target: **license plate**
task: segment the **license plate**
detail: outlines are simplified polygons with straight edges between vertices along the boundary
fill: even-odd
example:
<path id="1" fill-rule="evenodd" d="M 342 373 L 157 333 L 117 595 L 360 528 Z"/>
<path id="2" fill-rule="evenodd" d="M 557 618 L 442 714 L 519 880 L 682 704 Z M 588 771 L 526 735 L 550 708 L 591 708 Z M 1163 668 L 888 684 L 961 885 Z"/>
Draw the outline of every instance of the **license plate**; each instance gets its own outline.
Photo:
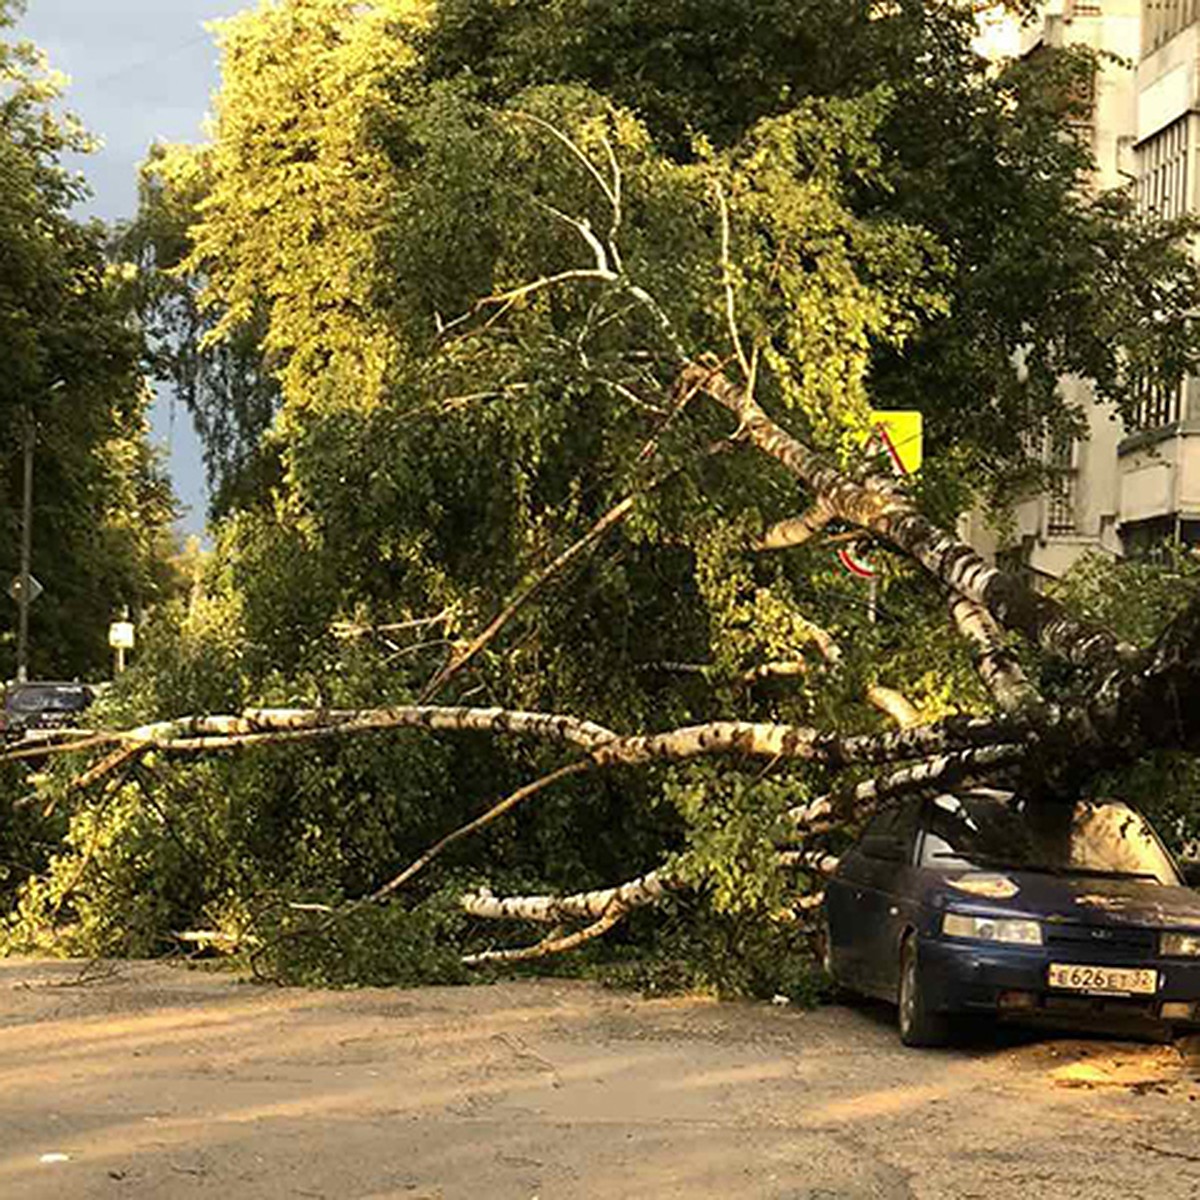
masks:
<path id="1" fill-rule="evenodd" d="M 1070 964 L 1050 964 L 1048 982 L 1050 987 L 1093 994 L 1116 995 L 1155 995 L 1158 987 L 1158 971 L 1151 969 L 1138 969 Z"/>

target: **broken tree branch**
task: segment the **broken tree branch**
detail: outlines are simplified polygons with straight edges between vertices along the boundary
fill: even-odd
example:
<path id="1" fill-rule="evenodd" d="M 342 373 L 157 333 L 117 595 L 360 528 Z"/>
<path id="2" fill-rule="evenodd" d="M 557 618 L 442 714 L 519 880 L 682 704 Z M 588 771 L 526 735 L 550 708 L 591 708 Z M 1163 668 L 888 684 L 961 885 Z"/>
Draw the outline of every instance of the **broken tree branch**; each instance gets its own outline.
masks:
<path id="1" fill-rule="evenodd" d="M 865 803 L 871 803 L 921 790 L 930 786 L 948 787 L 995 771 L 999 768 L 1018 765 L 1025 751 L 1015 746 L 985 746 L 941 755 L 906 767 L 887 775 L 866 780 L 834 796 L 833 809 L 834 813 L 850 813 Z"/>
<path id="2" fill-rule="evenodd" d="M 840 861 L 839 857 L 822 850 L 782 851 L 776 858 L 781 866 L 797 868 L 813 872 L 824 877 L 832 876 L 836 871 Z"/>
<path id="3" fill-rule="evenodd" d="M 735 353 L 743 372 L 743 377 L 748 384 L 755 373 L 743 347 L 736 315 L 736 300 L 733 283 L 733 269 L 730 255 L 731 235 L 728 205 L 723 188 L 719 182 L 714 183 L 713 190 L 716 197 L 720 220 L 721 238 L 721 248 L 720 261 L 725 302 L 727 326 Z"/>
<path id="4" fill-rule="evenodd" d="M 883 776 L 845 785 L 813 800 L 788 809 L 786 818 L 802 833 L 823 832 L 839 818 L 867 815 L 882 802 L 930 787 L 949 787 L 988 775 L 998 770 L 1018 765 L 1025 754 L 1024 746 L 1015 745 L 988 745 L 933 756 Z"/>
<path id="5" fill-rule="evenodd" d="M 485 628 L 459 652 L 453 654 L 449 662 L 428 682 L 421 695 L 422 702 L 429 700 L 468 665 L 496 637 L 509 621 L 567 566 L 603 539 L 606 533 L 622 521 L 632 510 L 641 493 L 628 496 L 612 507 L 595 522 L 589 531 L 560 554 L 531 581 L 517 592 Z"/>
<path id="6" fill-rule="evenodd" d="M 831 766 L 894 762 L 977 746 L 1017 745 L 1032 736 L 1029 724 L 1011 719 L 951 717 L 935 724 L 880 733 L 843 736 L 807 727 L 764 722 L 714 721 L 657 733 L 625 736 L 590 721 L 563 714 L 489 708 L 414 705 L 375 709 L 249 709 L 239 716 L 192 716 L 105 734 L 103 744 L 146 749 L 185 754 L 241 747 L 400 729 L 473 732 L 530 737 L 579 748 L 596 766 L 635 765 L 725 754 L 807 760 Z M 107 759 L 80 778 L 98 778 L 113 767 Z M 97 740 L 89 737 L 86 746 L 96 746 Z"/>
<path id="7" fill-rule="evenodd" d="M 497 309 L 481 328 L 488 329 L 517 302 L 529 296 L 566 282 L 588 281 L 615 284 L 620 278 L 612 269 L 600 268 L 579 268 L 562 271 L 550 276 L 544 276 L 500 293 L 496 293 L 480 299 L 465 313 L 442 325 L 439 331 L 439 339 L 444 340 L 453 331 L 469 323 L 481 313 L 489 309 Z"/>
<path id="8" fill-rule="evenodd" d="M 422 704 L 431 699 L 440 691 L 498 636 L 511 619 L 538 595 L 550 582 L 573 562 L 593 548 L 613 529 L 625 519 L 639 501 L 678 476 L 683 471 L 682 466 L 653 478 L 605 512 L 583 536 L 570 545 L 523 587 L 519 589 L 485 628 L 463 648 L 452 655 L 449 662 L 427 683 L 420 697 Z M 711 444 L 705 451 L 706 456 L 721 453 L 732 444 L 726 441 Z"/>
<path id="9" fill-rule="evenodd" d="M 1057 602 L 1030 589 L 1022 579 L 989 566 L 974 550 L 928 520 L 894 482 L 876 476 L 863 483 L 849 477 L 816 451 L 798 440 L 773 421 L 753 396 L 727 378 L 720 369 L 690 361 L 681 369 L 678 386 L 690 389 L 697 386 L 736 417 L 739 430 L 761 450 L 781 464 L 839 518 L 872 533 L 898 548 L 953 592 L 981 605 L 1004 628 L 1021 633 L 1045 650 L 1081 668 L 1103 670 L 1131 656 L 1131 649 L 1118 641 L 1111 632 L 1072 618 Z"/>
<path id="10" fill-rule="evenodd" d="M 375 636 L 386 636 L 446 623 L 456 615 L 457 607 L 452 605 L 431 616 L 398 622 L 375 624 L 364 624 L 347 620 L 337 621 L 330 626 L 330 631 L 333 636 L 341 640 L 350 640 Z"/>
<path id="11" fill-rule="evenodd" d="M 756 551 L 767 551 L 795 547 L 805 543 L 825 529 L 834 518 L 834 514 L 818 499 L 806 512 L 797 517 L 787 518 L 769 527 L 751 546 Z"/>
<path id="12" fill-rule="evenodd" d="M 367 897 L 369 902 L 378 902 L 395 891 L 418 873 L 452 844 L 498 819 L 527 799 L 564 779 L 588 771 L 594 764 L 589 760 L 581 760 L 568 765 L 542 776 L 518 789 L 490 808 L 486 812 L 442 838 L 406 868 Z"/>
<path id="13" fill-rule="evenodd" d="M 1044 706 L 1044 700 L 1029 680 L 1004 641 L 1003 631 L 989 612 L 981 604 L 959 595 L 951 595 L 950 613 L 956 627 L 976 648 L 975 666 L 980 677 L 1001 708 L 1010 713 L 1035 712 Z"/>
<path id="14" fill-rule="evenodd" d="M 546 132 L 566 148 L 597 184 L 614 211 L 620 212 L 620 173 L 614 155 L 610 160 L 615 171 L 614 184 L 610 185 L 601 172 L 578 144 L 567 134 L 549 121 L 523 110 L 510 110 L 501 114 L 513 119 L 530 123 Z"/>
<path id="15" fill-rule="evenodd" d="M 873 682 L 866 688 L 866 697 L 869 703 L 891 719 L 902 729 L 912 728 L 920 724 L 920 714 L 907 698 L 894 689 Z"/>
<path id="16" fill-rule="evenodd" d="M 604 934 L 627 915 L 627 910 L 614 909 L 589 926 L 572 934 L 564 936 L 551 936 L 532 946 L 515 949 L 486 951 L 464 956 L 461 961 L 464 965 L 473 966 L 496 962 L 509 962 L 528 961 L 571 950 Z"/>
<path id="17" fill-rule="evenodd" d="M 513 897 L 496 897 L 487 888 L 462 896 L 459 902 L 464 911 L 474 916 L 487 919 L 513 919 L 551 923 L 577 919 L 596 919 L 609 913 L 614 907 L 626 911 L 655 904 L 681 885 L 658 868 L 626 883 L 609 888 L 563 896 L 546 895 Z"/>

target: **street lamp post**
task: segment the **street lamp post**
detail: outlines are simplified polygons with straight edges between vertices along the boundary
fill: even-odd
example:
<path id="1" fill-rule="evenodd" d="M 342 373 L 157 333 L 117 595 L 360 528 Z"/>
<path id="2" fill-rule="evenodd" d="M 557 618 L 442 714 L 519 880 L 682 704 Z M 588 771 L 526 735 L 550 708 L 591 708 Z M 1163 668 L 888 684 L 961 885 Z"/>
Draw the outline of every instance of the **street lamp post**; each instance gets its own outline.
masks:
<path id="1" fill-rule="evenodd" d="M 23 500 L 23 514 L 18 602 L 19 613 L 17 653 L 17 682 L 25 682 L 28 677 L 28 634 L 31 585 L 32 514 L 34 450 L 36 438 L 36 429 L 31 406 L 27 405 L 25 411 Z"/>
<path id="2" fill-rule="evenodd" d="M 24 472 L 23 485 L 21 552 L 15 597 L 18 605 L 17 680 L 24 683 L 28 678 L 29 607 L 41 592 L 41 585 L 32 577 L 31 568 L 33 518 L 33 488 L 34 456 L 37 434 L 37 426 L 32 402 L 25 405 L 25 423 L 23 443 Z M 46 390 L 49 395 L 67 386 L 65 379 L 56 379 Z"/>

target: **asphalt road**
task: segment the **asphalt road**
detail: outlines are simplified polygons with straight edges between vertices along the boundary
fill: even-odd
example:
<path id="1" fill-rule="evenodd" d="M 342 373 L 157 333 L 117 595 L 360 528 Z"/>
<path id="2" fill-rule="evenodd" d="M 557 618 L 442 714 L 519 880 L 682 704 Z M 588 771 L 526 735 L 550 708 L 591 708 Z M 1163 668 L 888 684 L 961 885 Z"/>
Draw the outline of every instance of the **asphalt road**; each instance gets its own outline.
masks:
<path id="1" fill-rule="evenodd" d="M 548 981 L 466 989 L 368 990 L 336 993 L 266 988 L 195 970 L 161 965 L 52 963 L 0 961 L 0 1198 L 175 1198 L 179 1197 L 470 1200 L 604 1200 L 608 1198 L 888 1198 L 1158 1200 L 1200 1196 L 1200 1043 L 1164 1046 L 1012 1034 L 951 1051 L 907 1051 L 899 1046 L 886 1007 L 833 1007 L 816 1011 L 695 999 L 647 1000 L 582 984 Z"/>

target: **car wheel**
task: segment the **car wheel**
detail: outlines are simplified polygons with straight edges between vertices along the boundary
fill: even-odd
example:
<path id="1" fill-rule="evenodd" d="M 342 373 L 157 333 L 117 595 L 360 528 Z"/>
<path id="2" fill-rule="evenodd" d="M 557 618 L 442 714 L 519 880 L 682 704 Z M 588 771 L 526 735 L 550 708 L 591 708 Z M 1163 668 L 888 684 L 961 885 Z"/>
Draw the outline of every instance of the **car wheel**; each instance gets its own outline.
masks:
<path id="1" fill-rule="evenodd" d="M 916 935 L 909 934 L 902 943 L 900 957 L 900 978 L 898 999 L 900 1039 L 905 1046 L 924 1047 L 944 1045 L 950 1038 L 950 1022 L 946 1016 L 929 1011 L 920 981 Z"/>
<path id="2" fill-rule="evenodd" d="M 828 916 L 824 914 L 818 932 L 818 947 L 821 966 L 826 975 L 836 984 L 833 962 L 832 937 Z"/>

